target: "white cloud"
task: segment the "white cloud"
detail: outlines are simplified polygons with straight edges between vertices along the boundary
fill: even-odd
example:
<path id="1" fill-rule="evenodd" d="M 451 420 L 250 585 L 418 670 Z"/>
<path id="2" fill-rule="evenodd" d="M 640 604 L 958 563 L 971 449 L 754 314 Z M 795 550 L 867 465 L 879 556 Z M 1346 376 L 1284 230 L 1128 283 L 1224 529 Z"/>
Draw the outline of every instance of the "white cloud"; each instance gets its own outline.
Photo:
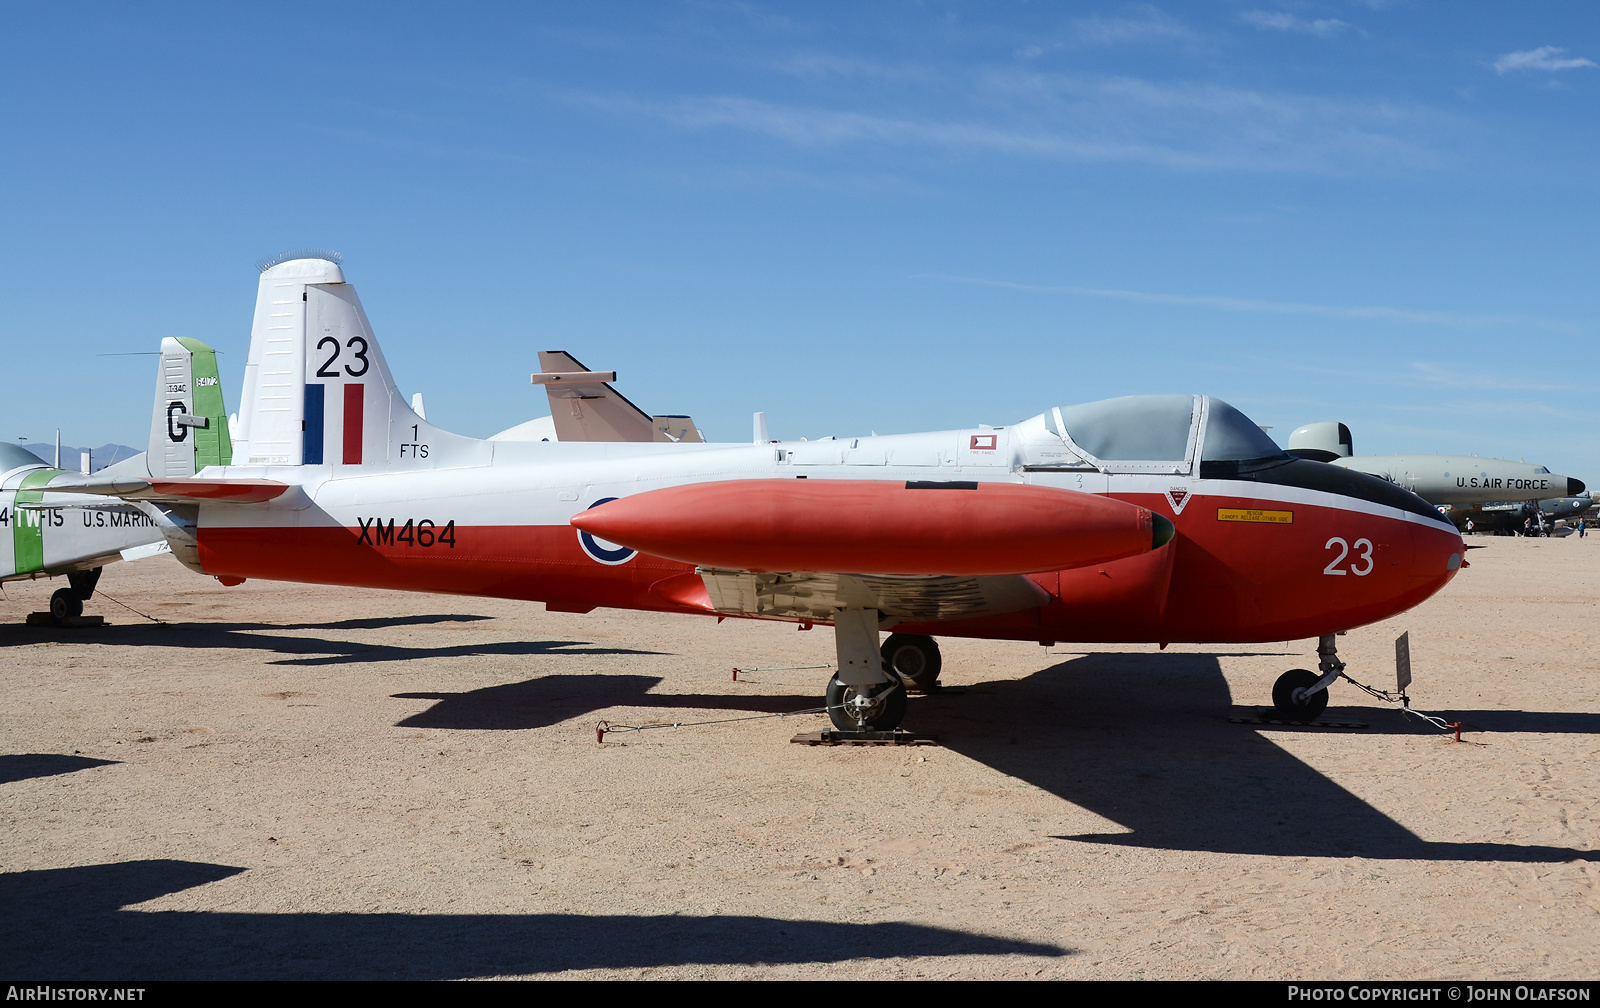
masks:
<path id="1" fill-rule="evenodd" d="M 1096 15 L 1075 19 L 1067 23 L 1066 27 L 1042 40 L 1019 46 L 1015 54 L 1024 59 L 1035 59 L 1055 50 L 1111 47 L 1125 45 L 1175 45 L 1188 51 L 1205 48 L 1205 37 L 1170 15 L 1148 4 L 1132 6 L 1125 16 L 1115 17 Z"/>
<path id="2" fill-rule="evenodd" d="M 1200 36 L 1171 16 L 1152 6 L 1142 5 L 1135 8 L 1133 16 L 1118 18 L 1096 16 L 1075 20 L 1071 25 L 1072 34 L 1082 45 L 1109 46 L 1132 43 L 1160 42 L 1199 43 Z"/>
<path id="3" fill-rule="evenodd" d="M 798 105 L 739 95 L 697 96 L 663 100 L 623 94 L 569 91 L 557 93 L 562 100 L 615 114 L 643 115 L 689 130 L 732 129 L 819 151 L 850 145 L 936 148 L 964 154 L 988 153 L 1072 162 L 1137 162 L 1179 170 L 1289 171 L 1334 174 L 1395 168 L 1432 168 L 1442 160 L 1422 138 L 1437 134 L 1444 117 L 1432 110 L 1380 102 L 1350 102 L 1309 96 L 1276 94 L 1204 84 L 1169 84 L 1128 77 L 1084 77 L 1009 71 L 992 72 L 969 85 L 944 88 L 936 113 Z M 948 111 L 952 103 L 970 110 L 965 114 Z"/>
<path id="4" fill-rule="evenodd" d="M 1597 67 L 1596 63 L 1586 58 L 1561 58 L 1561 54 L 1567 51 L 1563 47 L 1543 46 L 1533 50 L 1512 52 L 1499 57 L 1492 66 L 1497 73 L 1502 75 L 1509 71 L 1522 70 L 1534 70 L 1555 71 L 1586 67 Z"/>
<path id="5" fill-rule="evenodd" d="M 1309 20 L 1303 19 L 1284 11 L 1272 11 L 1252 10 L 1240 13 L 1241 20 L 1259 29 L 1284 31 L 1322 36 L 1326 37 L 1352 27 L 1346 22 L 1333 18 Z"/>
<path id="6" fill-rule="evenodd" d="M 1556 332 L 1573 333 L 1576 328 L 1559 321 L 1511 315 L 1476 315 L 1453 312 L 1412 310 L 1382 306 L 1337 306 L 1208 295 L 1180 295 L 1143 291 L 1066 286 L 1029 285 L 1013 282 L 928 273 L 913 278 L 986 286 L 1027 292 L 1054 293 L 1150 303 L 1201 307 L 1240 312 L 1272 314 L 1307 315 L 1363 320 L 1373 320 L 1442 325 L 1459 328 L 1475 328 L 1505 325 L 1536 327 Z M 1444 384 L 1452 384 L 1461 378 L 1436 369 L 1429 371 L 1426 365 L 1417 365 L 1418 377 Z"/>
<path id="7" fill-rule="evenodd" d="M 938 77 L 930 69 L 910 64 L 891 66 L 851 57 L 842 57 L 824 53 L 801 53 L 773 65 L 775 69 L 808 80 L 820 80 L 835 78 L 893 84 L 902 83 L 937 83 Z"/>
<path id="8" fill-rule="evenodd" d="M 1427 362 L 1413 362 L 1412 366 L 1417 378 L 1441 386 L 1458 389 L 1486 389 L 1528 391 L 1545 391 L 1554 392 L 1575 390 L 1573 386 L 1531 382 L 1509 377 L 1503 373 L 1491 373 L 1468 374 Z"/>

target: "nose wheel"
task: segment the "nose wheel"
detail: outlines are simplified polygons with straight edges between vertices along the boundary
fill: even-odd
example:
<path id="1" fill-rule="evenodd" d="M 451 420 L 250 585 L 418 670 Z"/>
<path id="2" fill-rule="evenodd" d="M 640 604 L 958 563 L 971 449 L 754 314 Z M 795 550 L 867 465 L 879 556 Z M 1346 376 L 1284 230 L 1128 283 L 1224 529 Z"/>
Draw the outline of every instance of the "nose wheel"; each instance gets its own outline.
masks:
<path id="1" fill-rule="evenodd" d="M 1312 721 L 1326 709 L 1328 702 L 1328 687 L 1344 673 L 1345 665 L 1337 656 L 1336 635 L 1321 636 L 1317 649 L 1320 673 L 1302 669 L 1292 669 L 1281 675 L 1275 682 L 1272 693 L 1274 715 L 1281 720 L 1303 723 Z"/>
<path id="2" fill-rule="evenodd" d="M 1310 722 L 1321 714 L 1328 704 L 1328 695 L 1325 688 L 1312 693 L 1307 693 L 1308 689 L 1318 683 L 1321 677 L 1306 669 L 1294 669 L 1286 672 L 1277 679 L 1272 690 L 1274 713 L 1282 720 L 1297 722 Z"/>

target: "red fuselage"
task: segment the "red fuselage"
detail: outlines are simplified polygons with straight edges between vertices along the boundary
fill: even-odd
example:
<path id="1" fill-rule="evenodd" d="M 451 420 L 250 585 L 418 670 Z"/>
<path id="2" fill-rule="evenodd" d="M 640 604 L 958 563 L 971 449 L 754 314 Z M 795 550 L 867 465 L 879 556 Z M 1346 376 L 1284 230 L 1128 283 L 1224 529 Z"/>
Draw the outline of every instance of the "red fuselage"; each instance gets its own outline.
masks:
<path id="1" fill-rule="evenodd" d="M 1195 480 L 1170 480 L 1172 492 L 1155 489 L 1163 480 L 1150 476 L 1111 477 L 1107 496 L 1164 516 L 1177 528 L 1173 540 L 1142 555 L 1027 576 L 1051 597 L 1047 605 L 1004 615 L 895 628 L 934 635 L 1002 639 L 1098 642 L 1254 642 L 1314 637 L 1381 620 L 1414 606 L 1440 589 L 1462 564 L 1463 546 L 1457 530 L 1412 495 L 1375 478 L 1303 460 L 1290 460 L 1257 474 L 1215 474 Z M 251 524 L 246 516 L 219 527 L 202 518 L 196 536 L 204 571 L 226 579 L 253 578 L 544 601 L 553 610 L 580 612 L 600 607 L 706 614 L 712 611 L 700 596 L 681 589 L 694 566 L 638 552 L 613 563 L 596 559 L 570 524 L 475 524 L 453 520 L 440 503 L 380 521 L 329 510 L 337 524 Z"/>

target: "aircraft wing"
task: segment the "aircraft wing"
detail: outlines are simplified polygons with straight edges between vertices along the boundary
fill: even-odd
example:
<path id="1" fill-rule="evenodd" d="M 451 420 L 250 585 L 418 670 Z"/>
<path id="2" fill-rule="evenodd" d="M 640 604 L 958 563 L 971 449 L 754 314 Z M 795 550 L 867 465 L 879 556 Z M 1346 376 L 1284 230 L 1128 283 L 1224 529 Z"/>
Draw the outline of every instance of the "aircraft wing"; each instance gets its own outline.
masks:
<path id="1" fill-rule="evenodd" d="M 904 620 L 930 621 L 965 619 L 1045 606 L 1052 596 L 1026 575 L 1107 562 L 1159 549 L 1174 535 L 1172 525 L 1146 509 L 1107 497 L 1032 485 L 949 481 L 909 481 L 901 485 L 885 481 L 752 479 L 683 485 L 612 500 L 575 515 L 570 522 L 588 536 L 695 565 L 696 572 L 666 579 L 651 588 L 656 595 L 680 605 L 728 614 L 827 620 L 843 609 L 872 609 Z"/>
<path id="2" fill-rule="evenodd" d="M 152 478 L 147 480 L 128 476 L 106 477 L 68 475 L 39 488 L 44 492 L 82 494 L 167 503 L 259 503 L 276 498 L 289 489 L 289 484 L 263 479 L 170 479 Z"/>

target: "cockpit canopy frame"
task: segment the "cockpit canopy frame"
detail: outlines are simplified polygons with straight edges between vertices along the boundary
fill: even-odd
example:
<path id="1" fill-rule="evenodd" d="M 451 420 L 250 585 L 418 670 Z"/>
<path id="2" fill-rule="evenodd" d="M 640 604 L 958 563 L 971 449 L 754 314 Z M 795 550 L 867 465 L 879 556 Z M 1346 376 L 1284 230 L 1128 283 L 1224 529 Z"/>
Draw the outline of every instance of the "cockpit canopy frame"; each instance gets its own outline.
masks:
<path id="1" fill-rule="evenodd" d="M 1143 473 L 1169 475 L 1193 475 L 1201 461 L 1231 461 L 1283 457 L 1283 450 L 1257 425 L 1237 409 L 1215 397 L 1197 394 L 1128 396 L 1074 406 L 1053 408 L 1044 415 L 1045 428 L 1084 461 L 1084 465 L 1051 466 L 1064 469 L 1093 468 L 1106 473 Z"/>

